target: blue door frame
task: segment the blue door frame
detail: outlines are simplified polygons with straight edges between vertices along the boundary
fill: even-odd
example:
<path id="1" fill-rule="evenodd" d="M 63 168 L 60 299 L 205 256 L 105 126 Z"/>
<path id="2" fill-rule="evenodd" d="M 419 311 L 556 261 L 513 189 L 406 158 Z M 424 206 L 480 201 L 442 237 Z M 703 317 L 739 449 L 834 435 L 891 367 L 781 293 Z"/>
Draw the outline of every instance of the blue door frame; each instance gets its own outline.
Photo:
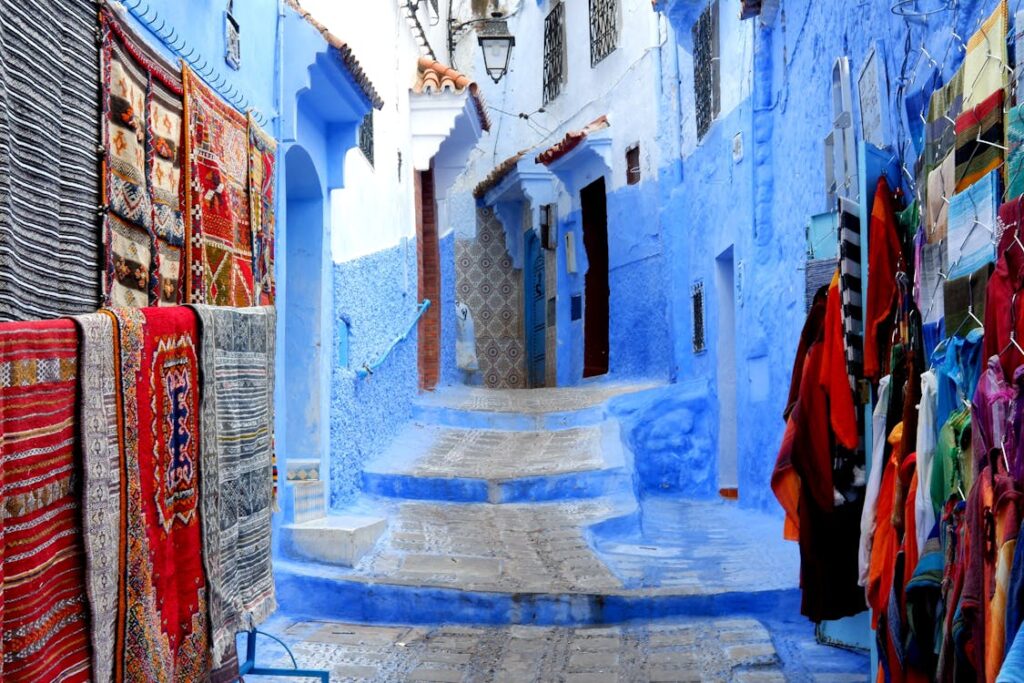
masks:
<path id="1" fill-rule="evenodd" d="M 532 229 L 526 231 L 524 235 L 525 244 L 524 283 L 524 315 L 529 384 L 532 388 L 545 386 L 546 301 L 545 288 L 546 279 L 545 256 L 538 237 Z"/>

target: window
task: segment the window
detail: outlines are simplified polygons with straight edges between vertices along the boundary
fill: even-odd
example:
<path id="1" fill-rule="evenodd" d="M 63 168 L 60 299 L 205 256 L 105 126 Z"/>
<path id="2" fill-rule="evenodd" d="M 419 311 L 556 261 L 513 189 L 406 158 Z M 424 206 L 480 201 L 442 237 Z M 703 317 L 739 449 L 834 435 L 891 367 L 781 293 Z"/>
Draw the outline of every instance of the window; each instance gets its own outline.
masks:
<path id="1" fill-rule="evenodd" d="M 358 144 L 360 149 L 367 160 L 372 166 L 374 163 L 374 144 L 373 121 L 373 115 L 370 111 L 363 119 L 359 127 L 358 134 Z"/>
<path id="2" fill-rule="evenodd" d="M 691 297 L 693 316 L 693 352 L 698 353 L 702 352 L 706 349 L 705 324 L 704 286 L 703 281 L 698 281 L 692 286 L 691 293 Z"/>
<path id="3" fill-rule="evenodd" d="M 618 0 L 589 0 L 590 14 L 590 41 L 591 63 L 592 68 L 616 49 L 618 36 Z"/>
<path id="4" fill-rule="evenodd" d="M 639 143 L 627 149 L 625 154 L 626 162 L 626 179 L 628 185 L 634 185 L 639 183 L 641 178 Z"/>
<path id="5" fill-rule="evenodd" d="M 565 6 L 563 2 L 557 1 L 545 19 L 544 28 L 543 104 L 546 104 L 554 100 L 559 94 L 566 79 L 566 58 L 565 35 Z"/>
<path id="6" fill-rule="evenodd" d="M 544 249 L 553 250 L 557 248 L 557 217 L 555 204 L 546 204 L 541 207 L 540 214 L 541 240 L 541 244 Z"/>
<path id="7" fill-rule="evenodd" d="M 703 138 L 710 128 L 711 124 L 720 111 L 720 87 L 719 4 L 718 0 L 711 0 L 692 28 L 694 51 L 694 80 L 696 120 L 698 138 Z"/>

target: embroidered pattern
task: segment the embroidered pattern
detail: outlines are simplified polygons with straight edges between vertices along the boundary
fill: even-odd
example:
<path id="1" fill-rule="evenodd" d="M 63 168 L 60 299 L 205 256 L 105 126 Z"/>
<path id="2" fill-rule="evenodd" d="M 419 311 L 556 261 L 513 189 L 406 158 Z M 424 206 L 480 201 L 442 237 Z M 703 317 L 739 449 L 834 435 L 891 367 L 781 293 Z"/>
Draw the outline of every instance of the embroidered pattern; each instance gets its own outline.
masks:
<path id="1" fill-rule="evenodd" d="M 254 291 L 254 302 L 264 305 L 273 305 L 275 296 L 274 269 L 274 230 L 275 226 L 274 203 L 276 176 L 276 141 L 262 131 L 250 113 L 249 120 L 249 188 L 250 214 L 253 242 L 252 246 Z"/>

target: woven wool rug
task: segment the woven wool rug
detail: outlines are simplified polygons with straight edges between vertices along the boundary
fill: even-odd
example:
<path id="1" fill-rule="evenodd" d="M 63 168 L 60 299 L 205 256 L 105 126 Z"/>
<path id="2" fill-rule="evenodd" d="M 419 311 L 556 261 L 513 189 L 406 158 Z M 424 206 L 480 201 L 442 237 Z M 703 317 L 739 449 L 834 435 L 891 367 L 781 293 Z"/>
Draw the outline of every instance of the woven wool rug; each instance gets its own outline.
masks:
<path id="1" fill-rule="evenodd" d="M 101 682 L 112 681 L 118 599 L 120 508 L 121 485 L 114 358 L 114 330 L 112 317 L 102 312 L 76 317 L 80 335 L 80 360 L 79 431 L 81 442 L 83 483 L 82 518 L 86 556 L 86 588 L 90 607 L 94 681 Z"/>
<path id="2" fill-rule="evenodd" d="M 275 225 L 274 194 L 276 171 L 276 141 L 262 130 L 250 113 L 249 118 L 249 183 L 250 217 L 253 241 L 252 249 L 253 259 L 254 303 L 261 305 L 273 305 L 275 297 L 274 268 L 274 231 Z"/>
<path id="3" fill-rule="evenodd" d="M 183 67 L 186 129 L 185 152 L 191 180 L 186 185 L 186 207 L 187 261 L 190 265 L 187 302 L 192 303 L 244 307 L 253 305 L 253 239 L 250 228 L 248 188 L 249 137 L 246 117 L 219 98 L 188 67 Z"/>
<path id="4" fill-rule="evenodd" d="M 99 141 L 98 68 L 94 38 L 96 15 L 93 0 L 0 0 L 0 320 L 40 319 L 85 313 L 95 310 L 99 302 L 100 242 L 96 208 L 100 202 L 100 178 L 96 148 Z"/>
<path id="5" fill-rule="evenodd" d="M 204 382 L 200 421 L 202 462 L 201 507 L 204 523 L 204 555 L 210 594 L 210 613 L 214 666 L 219 665 L 225 653 L 234 647 L 235 632 L 257 626 L 276 609 L 271 563 L 272 439 L 275 347 L 275 312 L 273 308 L 222 308 L 196 305 L 195 309 L 200 319 L 201 371 Z"/>
<path id="6" fill-rule="evenodd" d="M 210 672 L 206 590 L 199 511 L 199 396 L 195 313 L 187 307 L 168 308 L 114 309 L 108 313 L 116 319 L 115 374 L 119 389 L 119 435 L 122 465 L 120 494 L 123 514 L 120 542 L 121 584 L 119 591 L 115 652 L 114 681 L 202 681 Z"/>
<path id="7" fill-rule="evenodd" d="M 183 191 L 181 168 L 181 148 L 183 107 L 181 79 L 172 66 L 166 64 L 123 26 L 108 9 L 102 9 L 100 15 L 102 36 L 103 132 L 106 216 L 104 230 L 106 257 L 105 293 L 108 305 L 138 307 L 154 304 L 173 305 L 179 303 L 184 242 Z"/>
<path id="8" fill-rule="evenodd" d="M 49 681 L 86 681 L 90 679 L 89 637 L 83 571 L 82 531 L 79 524 L 78 492 L 74 487 L 77 348 L 78 340 L 74 324 L 68 320 L 0 325 L 0 490 L 2 529 L 0 540 L 2 591 L 0 606 L 3 659 L 0 665 L 0 680 L 10 683 Z"/>

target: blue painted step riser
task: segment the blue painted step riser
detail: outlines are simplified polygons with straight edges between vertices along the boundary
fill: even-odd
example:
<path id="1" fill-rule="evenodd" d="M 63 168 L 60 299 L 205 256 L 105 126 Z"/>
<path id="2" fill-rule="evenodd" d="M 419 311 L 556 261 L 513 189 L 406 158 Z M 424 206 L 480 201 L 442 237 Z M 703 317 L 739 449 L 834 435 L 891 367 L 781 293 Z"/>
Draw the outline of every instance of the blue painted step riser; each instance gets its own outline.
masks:
<path id="1" fill-rule="evenodd" d="M 366 493 L 383 497 L 456 503 L 523 503 L 592 498 L 617 494 L 632 489 L 632 476 L 623 468 L 610 469 L 526 478 L 497 482 L 468 478 L 417 477 L 411 475 L 364 472 L 362 476 L 362 489 Z"/>
<path id="2" fill-rule="evenodd" d="M 600 405 L 580 410 L 535 414 L 508 413 L 452 409 L 438 406 L 424 405 L 416 405 L 413 409 L 413 421 L 444 427 L 512 431 L 557 431 L 600 424 L 609 417 L 606 405 Z"/>
<path id="3" fill-rule="evenodd" d="M 775 617 L 781 614 L 799 614 L 800 594 L 796 589 L 758 592 L 684 596 L 615 596 L 576 594 L 520 594 L 494 593 L 437 588 L 375 584 L 294 574 L 278 570 L 276 574 L 277 598 L 292 617 L 372 623 L 387 623 L 421 625 L 454 624 L 573 626 L 613 624 L 673 617 Z"/>

